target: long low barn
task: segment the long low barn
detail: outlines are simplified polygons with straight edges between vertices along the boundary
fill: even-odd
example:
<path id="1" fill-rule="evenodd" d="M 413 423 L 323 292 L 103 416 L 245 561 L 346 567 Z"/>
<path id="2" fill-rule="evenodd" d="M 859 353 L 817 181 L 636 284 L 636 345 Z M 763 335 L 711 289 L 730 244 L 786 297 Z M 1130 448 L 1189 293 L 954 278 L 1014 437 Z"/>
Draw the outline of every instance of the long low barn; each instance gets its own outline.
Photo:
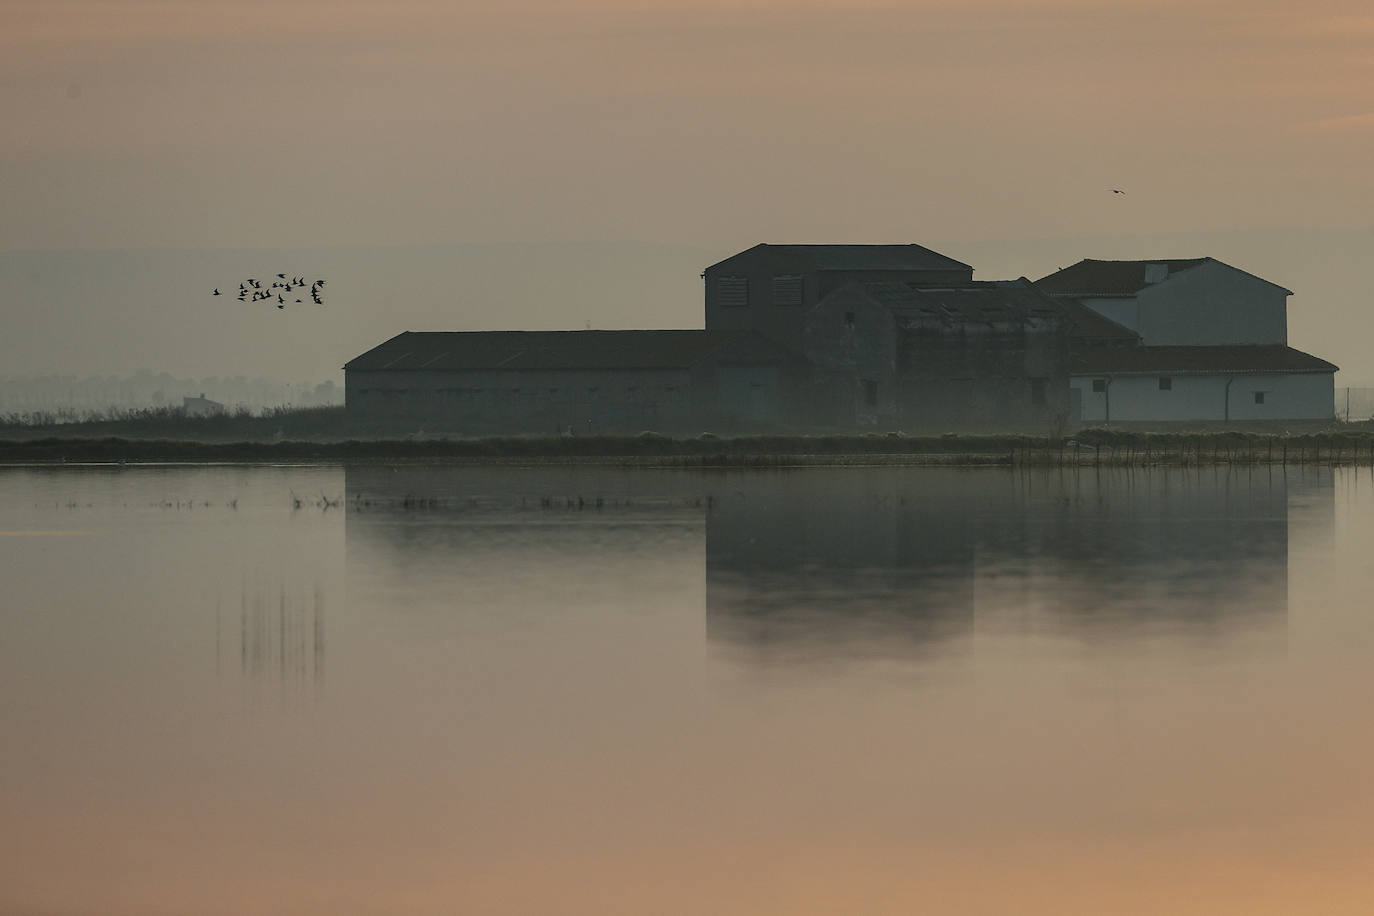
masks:
<path id="1" fill-rule="evenodd" d="M 663 330 L 590 331 L 403 332 L 345 364 L 346 408 L 357 419 L 412 423 L 433 433 L 468 435 L 529 433 L 552 434 L 632 433 L 647 430 L 670 433 L 763 431 L 785 421 L 804 377 L 804 365 L 779 345 L 753 331 Z"/>
<path id="2" fill-rule="evenodd" d="M 1081 406 L 1080 417 L 1083 422 L 1176 421 L 1330 420 L 1333 413 L 1335 364 L 1284 345 L 1168 347 L 1164 346 L 1090 350 L 1075 355 L 1070 383 Z"/>

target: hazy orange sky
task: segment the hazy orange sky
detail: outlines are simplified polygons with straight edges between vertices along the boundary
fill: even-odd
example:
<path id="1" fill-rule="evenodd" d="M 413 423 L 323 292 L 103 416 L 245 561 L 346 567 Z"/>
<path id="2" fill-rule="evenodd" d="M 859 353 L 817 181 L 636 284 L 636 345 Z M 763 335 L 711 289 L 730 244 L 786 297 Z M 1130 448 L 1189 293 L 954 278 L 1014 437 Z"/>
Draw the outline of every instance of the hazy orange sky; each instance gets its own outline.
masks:
<path id="1" fill-rule="evenodd" d="M 1074 254 L 1030 270 L 1037 277 L 1081 256 L 1118 256 L 1122 238 L 1247 230 L 1370 229 L 1374 195 L 1374 12 L 1354 0 L 1227 2 L 875 2 L 691 0 L 680 2 L 319 2 L 315 0 L 3 0 L 0 4 L 0 108 L 5 114 L 0 250 L 88 248 L 286 248 L 476 243 L 620 242 L 691 246 L 726 254 L 760 241 L 978 243 L 1002 240 L 1076 239 Z M 1289 286 L 1295 282 L 1254 261 L 1237 265 Z M 580 315 L 549 317 L 542 327 L 581 327 Z M 1005 273 L 995 258 L 975 264 L 984 280 Z"/>

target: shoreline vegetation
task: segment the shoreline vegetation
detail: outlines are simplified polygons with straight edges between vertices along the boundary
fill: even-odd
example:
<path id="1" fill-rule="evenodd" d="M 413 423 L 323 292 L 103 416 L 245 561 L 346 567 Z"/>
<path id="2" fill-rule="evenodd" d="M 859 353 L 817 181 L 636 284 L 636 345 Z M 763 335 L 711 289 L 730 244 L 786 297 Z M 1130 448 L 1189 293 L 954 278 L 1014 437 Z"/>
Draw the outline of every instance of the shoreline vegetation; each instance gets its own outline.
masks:
<path id="1" fill-rule="evenodd" d="M 1235 465 L 1374 465 L 1374 431 L 1327 432 L 1285 436 L 1243 432 L 1149 433 L 1093 428 L 1065 437 L 949 435 L 916 438 L 893 433 L 860 435 L 700 437 L 675 439 L 652 433 L 621 437 L 513 437 L 470 439 L 381 439 L 336 441 L 210 442 L 181 439 L 85 438 L 42 438 L 0 441 L 0 465 L 235 463 L 300 464 L 328 463 L 493 464 L 519 465 L 580 464 L 669 468 L 780 468 L 818 466 L 1009 467 L 1177 467 Z"/>
<path id="2" fill-rule="evenodd" d="M 220 463 L 298 463 L 596 464 L 630 467 L 729 468 L 779 468 L 817 466 L 1060 467 L 1175 467 L 1231 465 L 1374 465 L 1374 423 L 1330 423 L 1298 430 L 1205 428 L 1157 430 L 1093 426 L 1062 435 L 909 435 L 897 432 L 831 434 L 669 437 L 653 432 L 619 436 L 513 436 L 474 438 L 423 433 L 401 417 L 387 424 L 355 422 L 340 406 L 189 417 L 178 409 L 159 408 L 79 423 L 35 422 L 34 417 L 0 417 L 0 463 L 14 465 Z"/>

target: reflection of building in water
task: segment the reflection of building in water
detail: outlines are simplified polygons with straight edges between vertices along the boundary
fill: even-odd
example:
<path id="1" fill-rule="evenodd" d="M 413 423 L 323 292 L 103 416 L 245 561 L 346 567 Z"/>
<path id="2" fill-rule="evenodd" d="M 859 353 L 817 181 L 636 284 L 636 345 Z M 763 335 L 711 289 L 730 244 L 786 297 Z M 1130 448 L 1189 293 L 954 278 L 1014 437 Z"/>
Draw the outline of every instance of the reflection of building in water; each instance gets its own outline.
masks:
<path id="1" fill-rule="evenodd" d="M 772 646 L 824 652 L 842 645 L 844 653 L 866 648 L 907 653 L 915 645 L 971 634 L 974 616 L 974 567 L 976 544 L 972 515 L 982 506 L 1011 503 L 1010 478 L 969 472 L 848 469 L 730 476 L 716 486 L 707 523 L 707 630 L 709 639 L 766 649 Z"/>
<path id="2" fill-rule="evenodd" d="M 1290 500 L 1308 485 L 1281 468 L 1214 468 L 1179 470 L 1116 470 L 1112 472 L 1020 476 L 1017 511 L 987 537 L 979 558 L 980 619 L 999 611 L 1034 611 L 1054 629 L 1102 627 L 1114 633 L 1137 626 L 1184 626 L 1197 633 L 1208 627 L 1263 626 L 1286 615 Z"/>
<path id="3" fill-rule="evenodd" d="M 1289 538 L 1304 536 L 1289 515 L 1330 519 L 1330 469 L 1236 468 L 1030 471 L 873 468 L 810 469 L 787 472 L 694 473 L 595 469 L 369 469 L 347 470 L 348 566 L 372 571 L 359 588 L 401 588 L 410 578 L 452 578 L 456 594 L 470 595 L 477 585 L 504 596 L 529 574 L 556 566 L 571 586 L 625 576 L 626 564 L 642 563 L 657 531 L 678 530 L 677 551 L 705 524 L 706 635 L 712 644 L 775 653 L 900 656 L 919 651 L 948 652 L 976 635 L 1021 632 L 1113 639 L 1161 629 L 1201 639 L 1283 624 L 1287 617 Z M 556 494 L 555 506 L 605 499 L 594 538 L 586 516 L 539 508 L 540 493 Z M 513 580 L 499 582 L 492 570 L 510 568 Z M 378 570 L 388 570 L 395 582 L 380 581 Z"/>
<path id="4" fill-rule="evenodd" d="M 217 603 L 217 667 L 221 670 L 236 657 L 240 673 L 244 679 L 259 683 L 276 683 L 285 691 L 318 691 L 323 685 L 325 673 L 325 606 L 321 586 L 317 581 L 308 592 L 280 581 L 272 582 L 250 581 L 246 575 L 241 584 L 237 609 L 223 607 L 227 602 Z"/>
<path id="5" fill-rule="evenodd" d="M 1330 475 L 1313 481 L 1305 470 L 1206 468 L 1171 470 L 1033 472 L 851 469 L 736 478 L 718 489 L 707 523 L 707 614 L 710 639 L 761 648 L 786 645 L 823 649 L 837 642 L 886 641 L 886 650 L 964 633 L 1005 627 L 1124 635 L 1142 627 L 1172 627 L 1193 634 L 1269 626 L 1286 618 L 1290 502 L 1330 502 Z"/>

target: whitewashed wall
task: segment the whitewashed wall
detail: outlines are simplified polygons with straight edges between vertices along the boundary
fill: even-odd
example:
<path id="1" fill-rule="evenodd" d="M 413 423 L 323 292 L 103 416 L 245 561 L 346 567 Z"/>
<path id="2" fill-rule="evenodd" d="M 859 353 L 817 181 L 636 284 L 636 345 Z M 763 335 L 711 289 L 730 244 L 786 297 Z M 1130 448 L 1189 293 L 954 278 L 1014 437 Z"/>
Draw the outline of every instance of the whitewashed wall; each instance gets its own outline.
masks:
<path id="1" fill-rule="evenodd" d="M 1229 395 L 1229 416 L 1231 420 L 1327 419 L 1331 417 L 1334 394 L 1334 373 L 1259 373 L 1247 375 L 1173 375 L 1171 390 L 1159 390 L 1159 375 L 1117 376 L 1112 380 L 1107 393 L 1093 392 L 1092 379 L 1105 377 L 1076 376 L 1070 379 L 1071 388 L 1079 390 L 1081 399 L 1081 422 L 1106 422 L 1109 395 L 1112 422 L 1143 421 L 1220 420 L 1226 419 L 1227 381 L 1231 380 Z M 1264 392 L 1264 404 L 1255 404 L 1255 392 Z"/>

